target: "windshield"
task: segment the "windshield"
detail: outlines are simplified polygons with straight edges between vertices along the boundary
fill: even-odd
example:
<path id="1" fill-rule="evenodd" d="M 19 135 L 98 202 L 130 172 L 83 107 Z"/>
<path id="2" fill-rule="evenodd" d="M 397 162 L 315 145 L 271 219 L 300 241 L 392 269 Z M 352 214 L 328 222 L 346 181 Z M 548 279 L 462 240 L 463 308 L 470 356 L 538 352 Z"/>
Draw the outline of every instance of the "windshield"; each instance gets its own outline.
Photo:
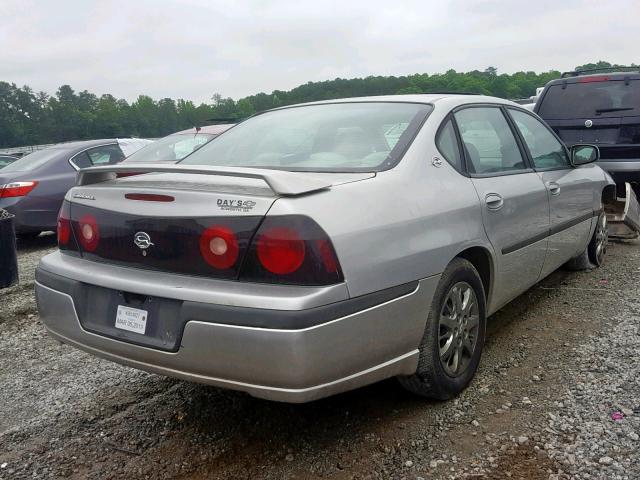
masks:
<path id="1" fill-rule="evenodd" d="M 56 157 L 60 154 L 61 150 L 59 149 L 50 148 L 50 149 L 35 151 L 9 164 L 2 169 L 2 173 L 29 171 L 36 169 L 48 162 L 52 158 Z"/>
<path id="2" fill-rule="evenodd" d="M 257 115 L 231 129 L 183 160 L 181 164 L 196 164 L 220 166 L 234 166 L 281 169 L 295 171 L 342 172 L 375 171 L 387 169 L 396 164 L 432 108 L 426 104 L 379 102 L 356 102 L 313 105 L 287 108 Z"/>
<path id="3" fill-rule="evenodd" d="M 173 134 L 156 141 L 137 151 L 130 155 L 124 162 L 128 163 L 174 161 L 182 159 L 215 137 L 215 135 L 203 133 L 195 134 Z"/>
<path id="4" fill-rule="evenodd" d="M 564 89 L 562 84 L 551 86 L 543 98 L 538 113 L 543 119 L 561 119 L 607 117 L 635 116 L 640 115 L 640 80 L 631 80 L 627 82 L 623 80 L 592 81 L 589 77 L 585 77 L 585 81 L 574 83 L 567 83 Z"/>

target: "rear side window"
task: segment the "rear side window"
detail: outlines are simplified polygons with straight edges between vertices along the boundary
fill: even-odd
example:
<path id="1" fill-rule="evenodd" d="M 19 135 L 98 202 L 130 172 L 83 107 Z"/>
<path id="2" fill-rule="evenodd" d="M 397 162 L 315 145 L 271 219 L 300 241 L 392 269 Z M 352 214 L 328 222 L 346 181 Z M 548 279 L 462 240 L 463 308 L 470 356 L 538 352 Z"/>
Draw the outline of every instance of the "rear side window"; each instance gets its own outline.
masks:
<path id="1" fill-rule="evenodd" d="M 93 166 L 113 165 L 121 161 L 125 156 L 117 145 L 106 145 L 89 149 L 74 156 L 71 161 L 77 168 L 87 168 Z"/>
<path id="2" fill-rule="evenodd" d="M 461 156 L 452 120 L 448 119 L 438 133 L 438 137 L 436 140 L 436 144 L 438 149 L 449 163 L 460 172 L 462 169 L 462 165 Z"/>
<path id="3" fill-rule="evenodd" d="M 634 116 L 640 115 L 640 80 L 631 80 L 625 83 L 624 79 L 618 80 L 595 80 L 591 77 L 585 77 L 576 83 L 560 84 L 550 86 L 542 99 L 537 113 L 544 119 L 561 119 Z M 598 77 L 607 79 L 609 77 Z"/>
<path id="4" fill-rule="evenodd" d="M 462 139 L 466 155 L 468 159 L 467 168 L 470 173 L 485 174 L 500 173 L 525 169 L 526 165 L 515 138 L 501 109 L 490 107 L 473 107 L 458 111 L 454 114 Z"/>
<path id="5" fill-rule="evenodd" d="M 531 115 L 517 110 L 508 109 L 529 150 L 535 167 L 541 169 L 570 167 L 569 159 L 564 147 L 548 129 L 537 119 Z"/>

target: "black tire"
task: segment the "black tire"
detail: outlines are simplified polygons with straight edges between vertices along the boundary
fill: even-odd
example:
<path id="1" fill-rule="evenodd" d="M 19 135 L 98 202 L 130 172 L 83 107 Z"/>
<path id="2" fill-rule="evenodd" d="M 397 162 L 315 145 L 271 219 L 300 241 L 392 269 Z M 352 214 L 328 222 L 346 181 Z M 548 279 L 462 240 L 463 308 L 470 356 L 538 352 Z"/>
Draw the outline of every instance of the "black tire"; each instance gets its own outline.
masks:
<path id="1" fill-rule="evenodd" d="M 608 228 L 606 215 L 604 211 L 601 211 L 598 217 L 596 227 L 587 249 L 590 262 L 596 267 L 600 267 L 604 262 L 604 258 L 606 254 L 608 239 Z"/>
<path id="2" fill-rule="evenodd" d="M 426 327 L 420 346 L 420 355 L 416 373 L 410 376 L 399 377 L 400 383 L 408 390 L 419 395 L 439 400 L 447 400 L 457 395 L 467 387 L 476 373 L 480 360 L 486 332 L 486 302 L 484 288 L 478 272 L 470 262 L 461 258 L 455 258 L 447 267 L 442 275 L 434 295 L 426 323 Z M 478 324 L 474 334 L 475 342 L 472 353 L 466 360 L 466 366 L 453 375 L 446 370 L 452 367 L 441 359 L 441 332 L 449 327 L 441 325 L 441 317 L 453 321 L 450 317 L 442 313 L 448 311 L 451 300 L 450 295 L 454 293 L 454 288 L 467 288 L 463 285 L 470 287 L 473 291 L 477 305 Z M 444 347 L 453 343 L 446 341 Z M 449 338 L 455 339 L 455 335 Z"/>
<path id="3" fill-rule="evenodd" d="M 570 271 L 586 271 L 590 270 L 594 268 L 589 258 L 588 247 L 580 254 L 567 262 L 567 263 L 563 265 L 563 268 Z"/>

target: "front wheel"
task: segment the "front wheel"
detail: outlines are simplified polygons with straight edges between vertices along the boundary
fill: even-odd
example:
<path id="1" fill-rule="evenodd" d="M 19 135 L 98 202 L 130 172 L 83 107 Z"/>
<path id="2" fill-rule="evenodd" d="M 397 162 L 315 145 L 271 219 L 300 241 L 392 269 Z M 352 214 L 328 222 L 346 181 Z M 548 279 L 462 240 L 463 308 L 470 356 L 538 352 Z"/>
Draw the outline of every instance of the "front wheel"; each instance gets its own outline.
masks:
<path id="1" fill-rule="evenodd" d="M 413 375 L 399 378 L 400 383 L 409 391 L 427 397 L 442 400 L 452 398 L 466 388 L 473 378 L 478 367 L 485 338 L 486 320 L 486 306 L 484 289 L 478 272 L 470 262 L 461 258 L 455 258 L 443 273 L 433 298 L 420 348 L 420 355 L 417 371 Z"/>
<path id="2" fill-rule="evenodd" d="M 603 210 L 598 216 L 596 228 L 588 246 L 588 253 L 590 262 L 597 267 L 600 267 L 604 262 L 604 258 L 606 253 L 608 241 L 608 227 L 606 214 Z"/>

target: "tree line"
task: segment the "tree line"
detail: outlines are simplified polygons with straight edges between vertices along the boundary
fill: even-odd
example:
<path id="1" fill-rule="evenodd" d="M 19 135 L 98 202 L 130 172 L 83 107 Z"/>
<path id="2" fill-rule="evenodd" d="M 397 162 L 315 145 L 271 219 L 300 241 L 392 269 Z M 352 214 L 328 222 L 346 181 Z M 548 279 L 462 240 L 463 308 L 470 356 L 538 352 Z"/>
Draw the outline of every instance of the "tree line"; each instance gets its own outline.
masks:
<path id="1" fill-rule="evenodd" d="M 303 102 L 359 96 L 439 92 L 470 92 L 514 99 L 532 96 L 537 88 L 560 75 L 559 71 L 536 73 L 531 71 L 500 75 L 493 66 L 482 71 L 458 72 L 450 70 L 442 74 L 418 74 L 403 76 L 371 76 L 364 78 L 342 79 L 307 83 L 287 91 L 276 90 L 269 94 L 260 93 L 236 100 L 214 93 L 210 102 L 197 105 L 189 100 L 165 98 L 157 100 L 143 94 L 131 103 L 108 94 L 98 96 L 87 91 L 75 92 L 71 86 L 63 85 L 51 96 L 44 92 L 35 92 L 29 87 L 0 81 L 0 147 L 9 147 L 60 142 L 83 139 L 122 137 L 160 137 L 179 130 L 220 121 L 237 121 L 263 110 Z M 610 63 L 601 61 L 580 66 L 575 69 L 611 67 Z"/>

